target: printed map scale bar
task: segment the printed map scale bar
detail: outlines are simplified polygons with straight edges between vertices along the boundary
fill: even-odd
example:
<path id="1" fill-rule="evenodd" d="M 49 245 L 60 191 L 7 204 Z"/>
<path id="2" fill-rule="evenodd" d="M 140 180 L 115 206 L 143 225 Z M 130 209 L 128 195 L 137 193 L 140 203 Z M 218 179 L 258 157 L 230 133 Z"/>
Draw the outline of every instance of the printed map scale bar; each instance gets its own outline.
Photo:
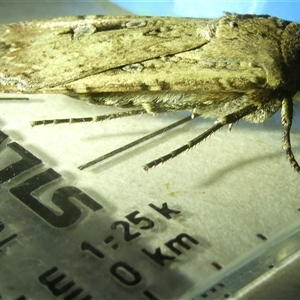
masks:
<path id="1" fill-rule="evenodd" d="M 255 125 L 239 121 L 229 135 L 225 128 L 212 136 L 199 146 L 164 164 L 146 172 L 140 167 L 149 161 L 171 151 L 210 127 L 214 120 L 198 118 L 92 167 L 81 172 L 77 167 L 154 132 L 189 115 L 181 112 L 153 116 L 145 115 L 99 123 L 31 127 L 29 122 L 43 118 L 67 118 L 113 113 L 114 109 L 88 105 L 80 101 L 59 95 L 27 95 L 20 101 L 20 93 L 14 99 L 0 100 L 0 197 L 1 201 L 0 222 L 0 299 L 7 299 L 183 299 L 298 299 L 299 241 L 299 176 L 293 173 L 285 158 L 280 144 L 281 138 L 280 116 L 276 115 L 264 124 Z M 116 13 L 124 16 L 125 10 L 106 10 L 112 4 L 103 2 L 87 3 L 61 1 L 57 2 L 11 2 L 0 4 L 1 23 L 68 15 L 107 14 Z M 251 12 L 246 9 L 238 10 L 243 5 L 255 6 L 250 2 L 228 2 L 228 9 L 215 5 L 219 12 L 214 16 L 211 9 L 203 9 L 203 3 L 193 3 L 190 12 L 204 18 L 203 12 L 209 12 L 209 17 L 218 17 L 222 11 Z M 292 132 L 295 155 L 299 157 L 299 109 L 296 105 Z M 278 8 L 278 12 L 258 11 L 289 19 L 288 6 L 286 2 L 283 10 L 272 4 L 272 8 Z M 190 4 L 174 1 L 182 15 Z M 147 15 L 151 3 L 142 2 L 140 8 Z M 155 1 L 154 6 L 162 12 L 164 8 Z M 295 14 L 298 10 L 294 3 L 290 6 Z M 139 4 L 134 2 L 134 9 L 139 9 Z M 172 10 L 168 7 L 165 11 L 169 14 Z M 99 11 L 94 5 L 101 6 Z"/>
<path id="2" fill-rule="evenodd" d="M 138 299 L 168 299 L 172 298 L 219 299 L 234 297 L 240 288 L 278 270 L 286 271 L 285 260 L 297 256 L 299 216 L 298 190 L 293 183 L 297 178 L 282 156 L 280 147 L 274 152 L 271 147 L 281 134 L 275 118 L 265 125 L 253 129 L 251 124 L 241 122 L 235 126 L 230 134 L 223 130 L 181 157 L 146 172 L 141 167 L 144 162 L 185 142 L 192 136 L 210 126 L 211 120 L 196 119 L 123 154 L 84 171 L 77 170 L 78 165 L 101 152 L 106 153 L 146 134 L 145 130 L 140 130 L 141 123 L 149 134 L 183 117 L 181 113 L 155 116 L 141 116 L 99 123 L 50 125 L 31 128 L 30 121 L 44 115 L 62 117 L 66 114 L 74 117 L 95 114 L 95 107 L 64 96 L 31 95 L 28 101 L 1 101 L 1 191 L 1 229 L 0 236 L 2 269 L 1 295 L 3 299 L 33 298 L 58 299 L 68 296 L 75 299 L 107 299 L 116 297 Z M 111 112 L 110 108 L 96 107 L 102 114 Z M 277 184 L 267 184 L 266 171 Z M 283 187 L 291 184 L 293 188 L 287 193 Z M 243 159 L 238 153 L 243 152 Z"/>

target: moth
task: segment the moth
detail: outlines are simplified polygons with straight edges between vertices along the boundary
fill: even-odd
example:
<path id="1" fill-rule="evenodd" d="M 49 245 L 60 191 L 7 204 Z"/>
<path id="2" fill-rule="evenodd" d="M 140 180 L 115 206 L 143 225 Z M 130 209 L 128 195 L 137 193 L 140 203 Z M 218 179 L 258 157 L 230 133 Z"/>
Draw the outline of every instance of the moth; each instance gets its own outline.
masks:
<path id="1" fill-rule="evenodd" d="M 119 113 L 94 118 L 94 120 L 108 119 L 147 113 L 153 114 L 182 110 L 189 110 L 195 115 L 217 119 L 213 126 L 181 147 L 145 165 L 145 170 L 164 162 L 193 147 L 225 125 L 231 125 L 242 119 L 255 123 L 263 122 L 274 114 L 281 108 L 281 121 L 283 128 L 283 147 L 290 163 L 296 172 L 300 173 L 300 168 L 294 156 L 290 140 L 293 112 L 293 97 L 300 89 L 300 24 L 283 20 L 267 15 L 243 15 L 228 13 L 218 19 L 200 19 L 186 18 L 130 16 L 86 16 L 68 17 L 3 25 L 0 26 L 0 93 L 61 93 L 100 105 L 107 105 L 128 109 Z M 68 122 L 64 119 L 35 121 L 31 125 Z M 90 118 L 71 119 L 71 121 L 86 121 Z"/>

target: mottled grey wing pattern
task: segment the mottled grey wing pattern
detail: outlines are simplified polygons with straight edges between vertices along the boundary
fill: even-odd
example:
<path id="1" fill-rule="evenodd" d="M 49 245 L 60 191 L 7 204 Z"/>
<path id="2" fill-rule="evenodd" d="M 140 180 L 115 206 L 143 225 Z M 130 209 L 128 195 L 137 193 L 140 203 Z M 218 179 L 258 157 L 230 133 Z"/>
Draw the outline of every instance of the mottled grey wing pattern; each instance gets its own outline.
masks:
<path id="1" fill-rule="evenodd" d="M 287 23 L 279 19 L 268 17 L 250 17 L 228 14 L 222 18 L 213 20 L 203 19 L 120 16 L 100 16 L 68 17 L 0 26 L 0 92 L 15 92 L 19 91 L 34 93 L 44 92 L 69 94 L 89 99 L 91 94 L 97 94 L 102 104 L 112 104 L 101 100 L 101 93 L 164 92 L 184 92 L 189 101 L 182 102 L 182 97 L 173 101 L 182 103 L 169 109 L 190 109 L 197 108 L 196 103 L 211 101 L 224 103 L 233 100 L 241 99 L 242 95 L 248 94 L 253 100 L 262 101 L 269 97 L 270 92 L 284 84 L 284 74 L 282 38 Z M 153 101 L 152 97 L 145 102 Z M 132 105 L 139 105 L 138 101 Z"/>
<path id="2" fill-rule="evenodd" d="M 87 16 L 85 17 L 66 17 L 54 19 L 4 25 L 0 25 L 0 72 L 2 80 L 0 90 L 7 91 L 33 91 L 44 88 L 63 86 L 67 83 L 126 65 L 187 51 L 201 46 L 207 42 L 204 38 L 196 37 L 197 28 L 205 25 L 203 20 L 145 17 L 117 16 Z M 7 84 L 13 85 L 5 86 L 5 79 Z"/>

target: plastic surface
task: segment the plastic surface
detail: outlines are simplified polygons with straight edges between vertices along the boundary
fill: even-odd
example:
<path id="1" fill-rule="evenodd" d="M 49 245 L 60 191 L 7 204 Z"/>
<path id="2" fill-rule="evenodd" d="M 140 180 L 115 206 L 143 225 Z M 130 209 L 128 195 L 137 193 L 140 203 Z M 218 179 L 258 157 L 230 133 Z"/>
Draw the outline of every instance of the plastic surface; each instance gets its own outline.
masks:
<path id="1" fill-rule="evenodd" d="M 262 276 L 278 268 L 299 249 L 299 177 L 290 167 L 281 148 L 281 127 L 279 114 L 262 124 L 256 125 L 243 122 L 235 125 L 229 135 L 226 127 L 190 151 L 148 172 L 141 169 L 142 165 L 178 147 L 211 126 L 213 120 L 197 118 L 190 122 L 84 171 L 80 171 L 77 167 L 87 162 L 188 115 L 182 112 L 154 116 L 146 115 L 103 122 L 68 125 L 50 125 L 31 128 L 30 121 L 46 118 L 58 118 L 90 116 L 112 112 L 117 109 L 93 106 L 61 95 L 29 95 L 27 100 L 0 100 L 0 197 L 1 201 L 0 226 L 0 294 L 3 299 L 200 299 L 222 299 L 236 296 L 246 298 L 255 288 L 246 289 L 247 285 L 256 280 L 256 287 L 262 284 Z M 300 157 L 300 149 L 298 145 L 300 125 L 299 120 L 300 110 L 296 104 L 292 138 L 296 157 Z"/>

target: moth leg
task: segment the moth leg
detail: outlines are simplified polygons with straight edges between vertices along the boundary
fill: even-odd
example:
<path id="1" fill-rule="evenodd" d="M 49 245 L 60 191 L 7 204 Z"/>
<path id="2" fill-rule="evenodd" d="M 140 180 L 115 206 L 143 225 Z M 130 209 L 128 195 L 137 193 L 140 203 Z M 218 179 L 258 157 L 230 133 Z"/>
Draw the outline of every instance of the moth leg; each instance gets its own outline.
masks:
<path id="1" fill-rule="evenodd" d="M 234 123 L 257 110 L 257 106 L 253 105 L 249 105 L 244 108 L 233 113 L 227 115 L 218 119 L 213 126 L 195 138 L 189 141 L 189 142 L 166 155 L 152 161 L 143 166 L 143 169 L 147 171 L 148 170 L 153 167 L 163 163 L 175 157 L 185 151 L 188 150 L 198 144 L 206 138 L 212 134 L 225 125 Z"/>
<path id="2" fill-rule="evenodd" d="M 87 163 L 78 167 L 81 171 L 96 164 L 114 156 L 135 146 L 154 137 L 158 135 L 166 132 L 192 119 L 192 115 L 162 128 L 145 136 L 127 144 L 110 152 Z M 194 118 L 198 117 L 198 115 L 194 113 Z"/>
<path id="3" fill-rule="evenodd" d="M 33 121 L 30 123 L 33 128 L 33 126 L 42 125 L 55 124 L 68 123 L 72 123 L 93 122 L 97 122 L 119 118 L 137 115 L 146 113 L 145 109 L 134 109 L 136 110 L 127 111 L 123 111 L 116 113 L 91 117 L 81 118 L 75 118 L 59 119 L 55 119 L 43 120 Z"/>
<path id="4" fill-rule="evenodd" d="M 285 150 L 286 154 L 291 166 L 292 166 L 297 173 L 300 173 L 300 167 L 294 156 L 290 140 L 290 130 L 292 125 L 293 109 L 293 102 L 291 98 L 285 98 L 282 102 L 281 118 L 281 122 L 283 126 L 283 149 Z"/>

